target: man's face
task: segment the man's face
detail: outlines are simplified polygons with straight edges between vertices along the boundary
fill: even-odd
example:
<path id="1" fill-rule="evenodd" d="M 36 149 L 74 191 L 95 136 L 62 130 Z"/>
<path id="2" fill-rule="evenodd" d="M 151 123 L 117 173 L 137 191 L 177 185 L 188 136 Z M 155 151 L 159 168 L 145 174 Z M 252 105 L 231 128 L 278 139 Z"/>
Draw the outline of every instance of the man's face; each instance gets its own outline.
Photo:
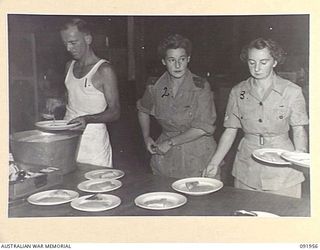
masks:
<path id="1" fill-rule="evenodd" d="M 62 40 L 67 50 L 72 56 L 75 60 L 79 60 L 85 55 L 89 48 L 90 42 L 91 44 L 91 39 L 90 35 L 85 34 L 79 31 L 77 27 L 73 26 L 70 26 L 69 28 L 60 32 Z"/>
<path id="2" fill-rule="evenodd" d="M 180 78 L 184 76 L 187 70 L 187 66 L 189 62 L 190 58 L 187 54 L 184 48 L 178 48 L 176 49 L 168 49 L 166 53 L 166 57 L 162 60 L 163 65 L 165 65 L 170 75 L 175 78 Z"/>
<path id="3" fill-rule="evenodd" d="M 268 77 L 273 72 L 273 68 L 277 65 L 277 63 L 271 55 L 268 48 L 261 49 L 257 49 L 253 48 L 248 50 L 248 64 L 249 70 L 252 76 L 257 79 L 264 79 Z"/>

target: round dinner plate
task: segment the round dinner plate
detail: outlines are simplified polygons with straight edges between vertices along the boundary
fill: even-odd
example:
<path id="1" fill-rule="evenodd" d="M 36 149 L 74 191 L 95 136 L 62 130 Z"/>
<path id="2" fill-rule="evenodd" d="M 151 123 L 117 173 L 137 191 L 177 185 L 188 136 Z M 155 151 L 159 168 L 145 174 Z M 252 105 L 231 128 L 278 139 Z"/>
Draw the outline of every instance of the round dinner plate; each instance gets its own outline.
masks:
<path id="1" fill-rule="evenodd" d="M 71 190 L 57 189 L 55 190 L 49 190 L 37 193 L 34 194 L 28 197 L 28 202 L 35 205 L 55 205 L 67 203 L 79 197 L 79 194 L 75 191 Z"/>
<path id="2" fill-rule="evenodd" d="M 44 130 L 51 131 L 67 130 L 78 126 L 81 124 L 77 122 L 78 123 L 66 124 L 69 122 L 66 120 L 51 120 L 49 121 L 40 121 L 35 123 L 35 126 Z"/>
<path id="3" fill-rule="evenodd" d="M 261 148 L 263 149 L 258 149 L 253 151 L 252 155 L 257 159 L 263 162 L 280 165 L 290 165 L 291 163 L 283 159 L 281 156 L 283 153 L 288 152 L 287 150 L 272 148 Z"/>
<path id="4" fill-rule="evenodd" d="M 272 213 L 261 211 L 251 211 L 253 212 L 258 215 L 256 216 L 258 217 L 279 217 L 281 216 Z"/>
<path id="5" fill-rule="evenodd" d="M 152 210 L 164 210 L 171 209 L 179 207 L 183 205 L 187 202 L 187 198 L 183 195 L 171 192 L 152 192 L 150 193 L 146 193 L 139 196 L 135 199 L 135 204 L 139 207 Z"/>
<path id="6" fill-rule="evenodd" d="M 122 200 L 118 197 L 114 195 L 106 194 L 96 194 L 94 195 L 89 195 L 83 196 L 73 200 L 71 203 L 71 207 L 78 210 L 82 211 L 93 212 L 97 212 L 109 210 L 114 208 L 120 205 Z"/>
<path id="7" fill-rule="evenodd" d="M 89 180 L 82 182 L 78 185 L 78 189 L 87 192 L 98 193 L 111 191 L 120 188 L 122 185 L 121 181 L 113 179 L 92 179 L 94 180 Z"/>
<path id="8" fill-rule="evenodd" d="M 85 173 L 85 178 L 90 179 L 88 180 L 95 179 L 118 179 L 124 176 L 124 172 L 120 170 L 116 169 L 102 169 L 98 170 L 95 170 Z"/>
<path id="9" fill-rule="evenodd" d="M 296 165 L 308 168 L 310 167 L 310 155 L 309 153 L 297 152 L 285 152 L 281 154 L 281 157 L 290 162 Z"/>
<path id="10" fill-rule="evenodd" d="M 187 178 L 178 180 L 173 183 L 171 185 L 173 189 L 179 192 L 180 192 L 191 195 L 203 195 L 215 192 L 222 188 L 223 187 L 223 183 L 219 180 L 211 178 L 201 177 L 190 177 L 192 178 Z"/>

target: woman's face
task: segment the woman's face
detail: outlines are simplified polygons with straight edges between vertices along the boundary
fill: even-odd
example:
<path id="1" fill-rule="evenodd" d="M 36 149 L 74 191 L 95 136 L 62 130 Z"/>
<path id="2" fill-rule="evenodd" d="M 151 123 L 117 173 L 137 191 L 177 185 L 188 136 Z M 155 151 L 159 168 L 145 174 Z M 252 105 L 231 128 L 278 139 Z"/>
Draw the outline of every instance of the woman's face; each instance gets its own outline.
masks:
<path id="1" fill-rule="evenodd" d="M 268 78 L 272 73 L 273 72 L 273 68 L 277 65 L 277 61 L 275 61 L 273 57 L 272 57 L 268 48 L 260 49 L 253 48 L 248 50 L 248 64 L 249 70 L 252 76 L 256 79 L 260 80 Z"/>
<path id="2" fill-rule="evenodd" d="M 178 48 L 176 49 L 168 49 L 166 52 L 166 56 L 163 60 L 162 58 L 162 64 L 166 66 L 167 70 L 172 77 L 178 79 L 184 76 L 187 71 L 187 66 L 190 60 L 190 56 L 188 56 L 184 48 Z"/>

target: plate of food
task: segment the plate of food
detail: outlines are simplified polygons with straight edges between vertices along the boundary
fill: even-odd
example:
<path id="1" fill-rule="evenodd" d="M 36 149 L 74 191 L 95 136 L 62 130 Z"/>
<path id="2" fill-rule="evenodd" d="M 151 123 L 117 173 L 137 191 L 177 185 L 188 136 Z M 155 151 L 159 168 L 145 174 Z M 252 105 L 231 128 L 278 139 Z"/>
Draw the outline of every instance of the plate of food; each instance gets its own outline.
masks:
<path id="1" fill-rule="evenodd" d="M 280 217 L 280 216 L 275 214 L 263 211 L 252 211 L 242 210 L 239 210 L 235 211 L 233 215 L 236 216 L 244 216 L 261 217 Z"/>
<path id="2" fill-rule="evenodd" d="M 86 195 L 73 200 L 71 203 L 71 207 L 78 210 L 82 211 L 93 212 L 97 212 L 109 210 L 119 206 L 121 203 L 121 199 L 118 197 L 114 195 L 97 193 L 97 194 L 90 195 Z"/>
<path id="3" fill-rule="evenodd" d="M 275 148 L 261 148 L 263 149 L 258 149 L 253 151 L 252 155 L 257 159 L 266 163 L 274 164 L 279 165 L 290 165 L 291 163 L 282 158 L 281 155 L 286 152 L 289 152 L 286 150 Z"/>
<path id="4" fill-rule="evenodd" d="M 88 180 L 95 179 L 118 179 L 124 176 L 124 172 L 120 170 L 116 169 L 98 169 L 100 170 L 95 170 L 88 172 L 85 174 L 85 178 L 90 179 Z"/>
<path id="5" fill-rule="evenodd" d="M 49 190 L 37 193 L 34 194 L 28 197 L 28 202 L 35 205 L 57 205 L 67 203 L 79 197 L 79 195 L 76 191 L 70 190 L 61 189 L 58 189 L 54 190 Z"/>
<path id="6" fill-rule="evenodd" d="M 310 167 L 310 163 L 311 159 L 310 160 L 310 155 L 309 153 L 299 152 L 285 152 L 281 154 L 281 157 L 290 162 L 296 165 L 308 168 Z"/>
<path id="7" fill-rule="evenodd" d="M 178 180 L 173 183 L 171 185 L 173 189 L 179 192 L 180 192 L 191 195 L 203 195 L 215 192 L 222 188 L 223 187 L 223 183 L 219 180 L 211 178 L 201 177 L 190 177 L 192 178 L 187 178 Z"/>
<path id="8" fill-rule="evenodd" d="M 183 205 L 187 202 L 187 198 L 183 195 L 171 192 L 152 192 L 150 193 L 146 193 L 139 196 L 135 199 L 135 204 L 139 207 L 152 210 L 164 210 L 171 209 L 179 207 Z"/>
<path id="9" fill-rule="evenodd" d="M 66 120 L 50 120 L 46 121 L 40 121 L 35 123 L 35 126 L 41 129 L 49 131 L 54 131 L 67 130 L 79 126 L 80 124 L 79 122 L 68 124 L 68 121 Z"/>
<path id="10" fill-rule="evenodd" d="M 123 185 L 122 184 L 119 180 L 111 179 L 92 179 L 94 180 L 89 180 L 82 182 L 78 185 L 78 189 L 87 192 L 98 193 L 111 191 L 119 188 Z"/>

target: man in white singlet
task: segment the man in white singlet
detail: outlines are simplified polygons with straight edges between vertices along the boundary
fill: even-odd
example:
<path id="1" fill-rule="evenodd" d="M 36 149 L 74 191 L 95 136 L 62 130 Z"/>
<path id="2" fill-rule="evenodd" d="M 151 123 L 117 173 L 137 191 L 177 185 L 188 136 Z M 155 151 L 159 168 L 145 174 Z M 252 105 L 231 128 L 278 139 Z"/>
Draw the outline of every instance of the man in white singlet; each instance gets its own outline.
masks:
<path id="1" fill-rule="evenodd" d="M 65 84 L 67 89 L 68 101 L 66 108 L 65 120 L 69 120 L 69 123 L 80 122 L 81 124 L 80 129 L 84 129 L 81 139 L 77 160 L 79 162 L 99 166 L 112 167 L 112 151 L 108 132 L 106 127 L 106 123 L 114 121 L 118 119 L 120 115 L 120 108 L 118 91 L 116 75 L 109 62 L 103 59 L 98 58 L 91 47 L 92 40 L 92 36 L 87 24 L 83 19 L 75 18 L 64 24 L 60 31 L 62 40 L 67 50 L 74 59 L 69 61 L 66 66 L 66 73 Z"/>

